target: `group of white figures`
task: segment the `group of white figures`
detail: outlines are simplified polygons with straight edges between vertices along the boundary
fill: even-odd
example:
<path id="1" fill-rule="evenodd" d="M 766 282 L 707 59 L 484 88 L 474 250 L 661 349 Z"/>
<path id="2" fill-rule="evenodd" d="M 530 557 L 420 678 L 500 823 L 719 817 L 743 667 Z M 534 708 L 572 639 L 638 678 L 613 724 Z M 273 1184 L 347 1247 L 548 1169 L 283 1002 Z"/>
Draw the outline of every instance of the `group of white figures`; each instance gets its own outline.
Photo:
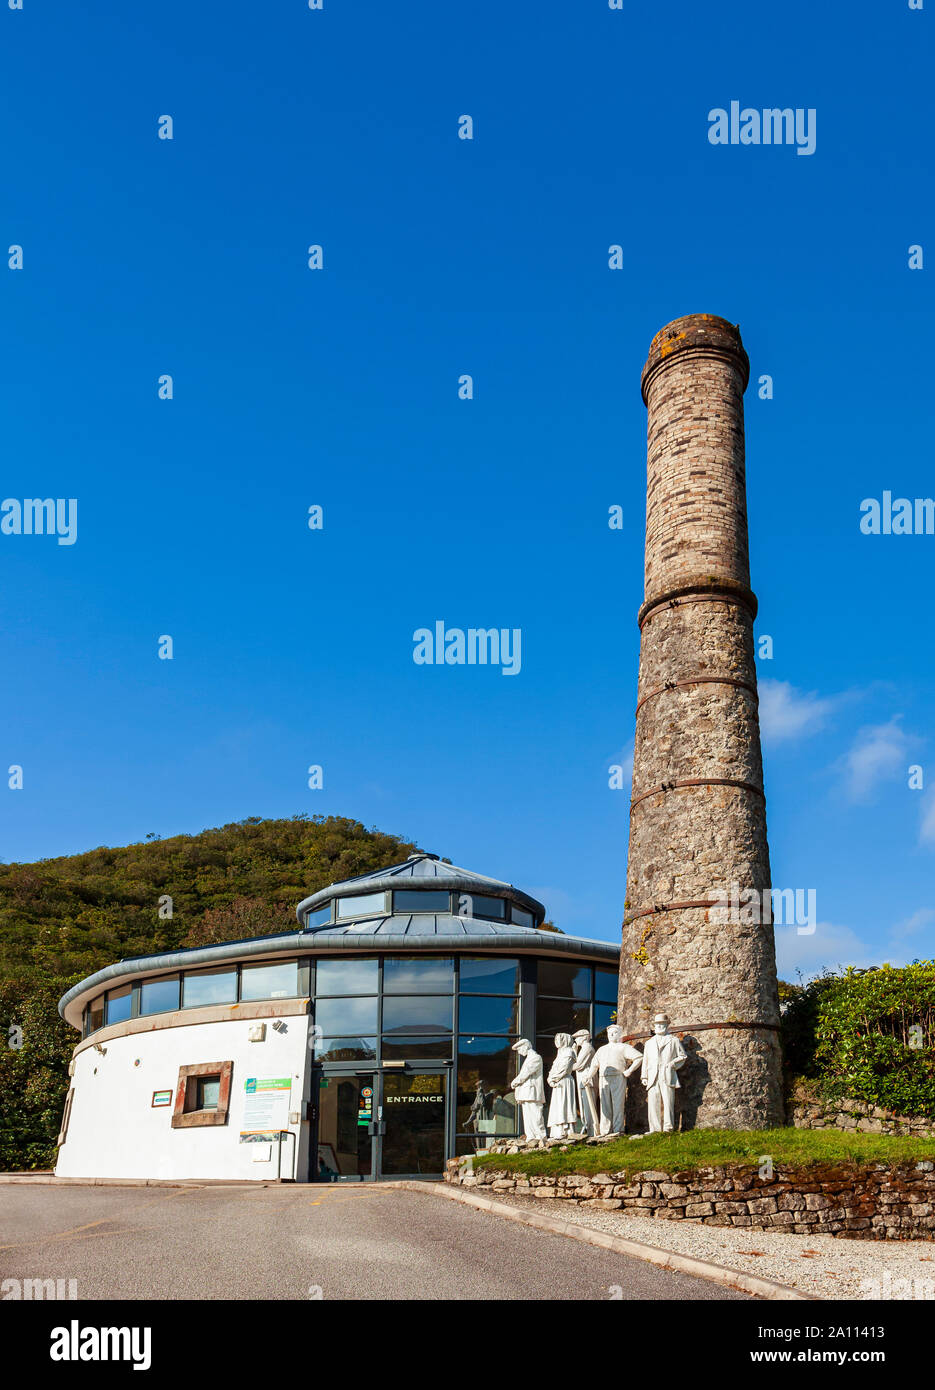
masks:
<path id="1" fill-rule="evenodd" d="M 675 1090 L 679 1088 L 678 1072 L 687 1055 L 679 1038 L 668 1032 L 670 1018 L 664 1013 L 654 1016 L 651 1034 L 642 1051 L 623 1041 L 623 1028 L 611 1024 L 607 1029 L 608 1042 L 595 1051 L 588 1030 L 555 1035 L 556 1056 L 546 1079 L 552 1092 L 546 1121 L 543 1057 L 536 1053 L 524 1037 L 512 1046 L 523 1060 L 511 1087 L 522 1107 L 524 1139 L 537 1140 L 547 1137 L 564 1138 L 582 1131 L 589 1136 L 625 1133 L 626 1079 L 640 1066 L 640 1080 L 646 1089 L 650 1132 L 671 1132 L 674 1128 Z"/>

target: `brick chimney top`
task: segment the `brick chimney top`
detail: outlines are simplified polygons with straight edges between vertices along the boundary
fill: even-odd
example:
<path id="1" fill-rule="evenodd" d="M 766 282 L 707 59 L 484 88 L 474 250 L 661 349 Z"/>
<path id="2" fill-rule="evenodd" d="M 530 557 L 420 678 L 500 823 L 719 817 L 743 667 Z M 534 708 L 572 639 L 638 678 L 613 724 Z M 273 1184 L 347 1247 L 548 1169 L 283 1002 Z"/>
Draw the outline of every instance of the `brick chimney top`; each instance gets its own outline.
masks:
<path id="1" fill-rule="evenodd" d="M 744 390 L 749 377 L 749 361 L 741 340 L 739 327 L 716 315 L 690 314 L 675 319 L 660 330 L 652 339 L 647 360 L 642 373 L 641 386 L 644 403 L 648 403 L 648 390 L 651 379 L 678 354 L 690 350 L 700 355 L 734 358 L 740 371 Z"/>

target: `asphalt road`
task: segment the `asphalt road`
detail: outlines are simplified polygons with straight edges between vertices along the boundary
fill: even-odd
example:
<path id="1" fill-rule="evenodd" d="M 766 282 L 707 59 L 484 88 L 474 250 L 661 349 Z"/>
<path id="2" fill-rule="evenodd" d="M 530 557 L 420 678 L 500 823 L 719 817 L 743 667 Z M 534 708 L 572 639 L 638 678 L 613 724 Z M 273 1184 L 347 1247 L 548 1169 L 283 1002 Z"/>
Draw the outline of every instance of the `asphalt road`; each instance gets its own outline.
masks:
<path id="1" fill-rule="evenodd" d="M 423 1300 L 607 1299 L 702 1300 L 742 1299 L 746 1296 L 698 1279 L 521 1225 L 434 1195 L 375 1186 L 322 1186 L 166 1188 L 68 1187 L 0 1185 L 0 1278 L 76 1278 L 78 1299 L 390 1299 Z"/>

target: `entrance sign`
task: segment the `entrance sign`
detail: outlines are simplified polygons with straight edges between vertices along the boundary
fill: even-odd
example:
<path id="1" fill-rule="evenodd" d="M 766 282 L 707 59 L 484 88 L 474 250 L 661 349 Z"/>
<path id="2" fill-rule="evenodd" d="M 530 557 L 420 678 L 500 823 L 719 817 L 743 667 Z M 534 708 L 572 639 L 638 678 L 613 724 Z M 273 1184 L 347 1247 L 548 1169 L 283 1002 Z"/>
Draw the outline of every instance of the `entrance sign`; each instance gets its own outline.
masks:
<path id="1" fill-rule="evenodd" d="M 250 1078 L 245 1081 L 245 1097 L 240 1142 L 268 1142 L 274 1139 L 278 1132 L 287 1128 L 290 1109 L 291 1078 Z"/>
<path id="2" fill-rule="evenodd" d="M 444 1168 L 446 1149 L 446 1102 L 447 1074 L 435 1070 L 421 1073 L 387 1074 L 382 1077 L 385 1132 L 382 1138 L 379 1176 L 402 1175 L 440 1175 Z"/>

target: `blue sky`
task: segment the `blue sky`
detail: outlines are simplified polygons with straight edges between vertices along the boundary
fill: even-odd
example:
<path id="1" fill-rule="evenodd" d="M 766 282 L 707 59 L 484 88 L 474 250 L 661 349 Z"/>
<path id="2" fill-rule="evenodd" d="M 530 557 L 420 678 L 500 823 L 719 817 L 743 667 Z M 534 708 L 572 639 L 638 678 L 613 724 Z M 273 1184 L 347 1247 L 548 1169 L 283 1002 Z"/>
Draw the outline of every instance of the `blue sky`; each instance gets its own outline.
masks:
<path id="1" fill-rule="evenodd" d="M 0 106 L 5 134 L 1 243 L 23 246 L 23 270 L 0 269 L 4 340 L 2 498 L 78 498 L 78 542 L 1 534 L 0 766 L 23 766 L 23 790 L 0 785 L 0 858 L 30 859 L 199 829 L 252 815 L 347 814 L 537 893 L 566 930 L 613 940 L 622 915 L 628 818 L 627 793 L 608 789 L 608 771 L 633 745 L 645 492 L 645 417 L 638 380 L 651 335 L 674 316 L 700 310 L 739 322 L 756 378 L 773 376 L 773 400 L 746 393 L 752 579 L 775 656 L 759 663 L 773 884 L 816 889 L 819 927 L 810 938 L 779 931 L 780 972 L 935 955 L 935 647 L 930 602 L 934 537 L 861 534 L 863 498 L 935 496 L 930 432 L 932 268 L 909 270 L 910 245 L 935 255 L 928 109 L 932 17 L 905 4 L 700 6 L 545 0 L 532 6 L 323 1 L 138 5 L 25 1 L 23 11 L 0 11 Z M 414 665 L 412 632 L 441 619 L 450 626 L 522 629 L 522 671 Z M 709 144 L 708 111 L 740 105 L 815 109 L 817 149 Z M 173 635 L 174 660 L 157 659 L 159 635 Z M 323 246 L 324 269 L 307 269 L 308 245 Z M 160 374 L 173 375 L 174 399 L 157 399 Z M 324 507 L 322 530 L 306 527 L 309 505 Z M 323 788 L 306 787 L 308 765 L 322 765 Z M 458 399 L 461 374 L 474 377 L 474 399 Z M 457 138 L 461 115 L 473 117 L 474 140 Z M 621 531 L 606 525 L 611 505 L 625 509 Z M 173 140 L 156 138 L 163 114 L 174 120 Z M 623 269 L 607 268 L 612 244 L 623 246 Z"/>

